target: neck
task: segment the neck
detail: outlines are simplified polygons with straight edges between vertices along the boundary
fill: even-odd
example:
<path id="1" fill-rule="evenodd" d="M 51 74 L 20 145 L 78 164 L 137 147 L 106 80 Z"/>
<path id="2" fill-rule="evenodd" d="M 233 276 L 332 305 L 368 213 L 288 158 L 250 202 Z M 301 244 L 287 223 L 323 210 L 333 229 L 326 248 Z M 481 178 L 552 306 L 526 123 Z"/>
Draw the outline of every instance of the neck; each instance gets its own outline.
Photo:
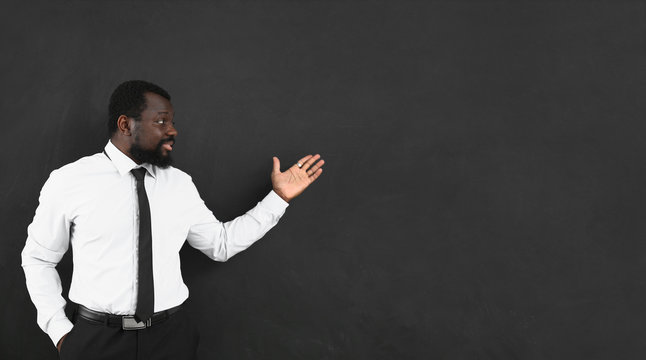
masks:
<path id="1" fill-rule="evenodd" d="M 123 139 L 117 136 L 113 136 L 110 140 L 114 146 L 131 159 L 136 163 L 141 166 L 141 162 L 140 162 L 133 158 L 133 157 L 130 152 L 131 144 Z"/>

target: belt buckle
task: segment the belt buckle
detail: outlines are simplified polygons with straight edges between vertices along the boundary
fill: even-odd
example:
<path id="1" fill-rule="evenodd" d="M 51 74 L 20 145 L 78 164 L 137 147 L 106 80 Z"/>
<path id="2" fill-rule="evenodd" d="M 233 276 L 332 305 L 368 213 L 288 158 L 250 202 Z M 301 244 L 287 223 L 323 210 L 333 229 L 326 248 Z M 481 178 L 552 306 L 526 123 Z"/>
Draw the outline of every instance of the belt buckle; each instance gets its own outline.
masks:
<path id="1" fill-rule="evenodd" d="M 139 321 L 135 320 L 135 316 L 123 316 L 122 319 L 122 329 L 125 330 L 137 330 L 146 328 L 151 326 L 151 320 L 150 318 L 144 322 Z"/>

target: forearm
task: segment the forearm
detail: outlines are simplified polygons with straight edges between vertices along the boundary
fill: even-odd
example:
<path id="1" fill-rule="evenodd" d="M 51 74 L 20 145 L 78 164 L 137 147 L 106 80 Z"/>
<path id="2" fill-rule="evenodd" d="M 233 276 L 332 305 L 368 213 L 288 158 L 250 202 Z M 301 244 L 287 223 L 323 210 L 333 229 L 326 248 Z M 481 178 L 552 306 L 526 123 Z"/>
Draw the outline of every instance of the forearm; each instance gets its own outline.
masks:
<path id="1" fill-rule="evenodd" d="M 255 207 L 245 214 L 225 223 L 218 222 L 214 217 L 210 221 L 199 224 L 191 228 L 188 239 L 190 245 L 204 253 L 212 259 L 218 261 L 226 261 L 236 254 L 244 250 L 261 238 L 277 223 L 283 214 L 288 204 L 272 191 Z"/>
<path id="2" fill-rule="evenodd" d="M 55 346 L 63 335 L 70 331 L 73 325 L 66 316 L 64 310 L 66 304 L 65 300 L 62 296 L 62 287 L 60 277 L 55 267 L 63 254 L 58 253 L 44 248 L 31 239 L 28 239 L 25 247 L 22 253 L 22 265 L 25 275 L 27 288 L 31 299 L 35 306 L 37 311 L 37 322 L 41 329 L 48 334 Z"/>

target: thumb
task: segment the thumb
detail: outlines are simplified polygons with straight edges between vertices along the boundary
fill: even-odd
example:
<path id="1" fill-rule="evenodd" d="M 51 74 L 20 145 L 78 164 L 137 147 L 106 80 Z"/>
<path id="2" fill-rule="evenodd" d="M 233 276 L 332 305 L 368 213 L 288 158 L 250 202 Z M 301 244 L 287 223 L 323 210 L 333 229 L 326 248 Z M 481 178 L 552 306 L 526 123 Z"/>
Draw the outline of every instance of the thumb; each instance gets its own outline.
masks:
<path id="1" fill-rule="evenodd" d="M 278 158 L 274 156 L 273 159 L 273 173 L 280 173 L 280 162 Z"/>

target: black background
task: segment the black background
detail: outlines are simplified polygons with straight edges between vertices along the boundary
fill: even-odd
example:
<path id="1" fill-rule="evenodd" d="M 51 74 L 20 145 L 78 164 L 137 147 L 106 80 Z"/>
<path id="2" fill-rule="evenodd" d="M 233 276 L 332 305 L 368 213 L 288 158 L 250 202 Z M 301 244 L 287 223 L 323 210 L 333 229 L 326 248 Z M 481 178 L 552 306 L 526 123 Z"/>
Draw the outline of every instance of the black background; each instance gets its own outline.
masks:
<path id="1" fill-rule="evenodd" d="M 25 286 L 19 259 L 42 185 L 53 169 L 104 148 L 108 95 L 122 80 L 145 79 L 159 84 L 171 92 L 179 134 L 175 148 L 176 166 L 191 174 L 206 203 L 220 220 L 230 220 L 254 206 L 270 189 L 271 156 L 279 156 L 285 169 L 306 153 L 321 153 L 327 164 L 321 178 L 291 204 L 281 222 L 258 243 L 224 264 L 215 263 L 188 246 L 182 251 L 183 273 L 191 292 L 188 309 L 199 322 L 202 338 L 199 354 L 208 359 L 643 359 L 646 354 L 646 283 L 644 121 L 646 14 L 644 2 L 524 2 L 232 1 L 55 1 L 4 5 L 0 15 L 2 137 L 0 215 L 2 221 L 0 359 L 56 359 L 55 347 L 36 324 L 36 315 Z M 68 254 L 58 267 L 67 291 L 72 265 Z"/>

